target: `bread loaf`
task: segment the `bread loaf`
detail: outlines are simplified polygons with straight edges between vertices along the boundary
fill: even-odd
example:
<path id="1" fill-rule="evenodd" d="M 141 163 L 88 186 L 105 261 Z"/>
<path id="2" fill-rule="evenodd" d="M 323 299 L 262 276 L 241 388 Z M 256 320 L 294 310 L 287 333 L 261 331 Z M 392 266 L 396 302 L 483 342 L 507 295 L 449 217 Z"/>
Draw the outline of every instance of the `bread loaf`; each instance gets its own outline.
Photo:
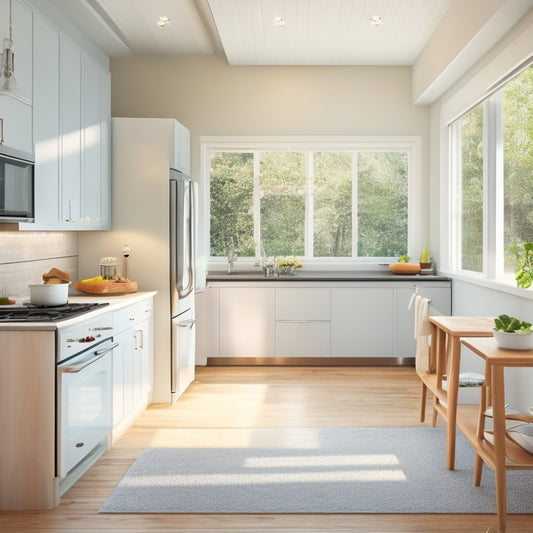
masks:
<path id="1" fill-rule="evenodd" d="M 47 272 L 42 275 L 43 282 L 46 284 L 54 284 L 69 283 L 71 280 L 70 272 L 64 271 L 54 267 Z"/>

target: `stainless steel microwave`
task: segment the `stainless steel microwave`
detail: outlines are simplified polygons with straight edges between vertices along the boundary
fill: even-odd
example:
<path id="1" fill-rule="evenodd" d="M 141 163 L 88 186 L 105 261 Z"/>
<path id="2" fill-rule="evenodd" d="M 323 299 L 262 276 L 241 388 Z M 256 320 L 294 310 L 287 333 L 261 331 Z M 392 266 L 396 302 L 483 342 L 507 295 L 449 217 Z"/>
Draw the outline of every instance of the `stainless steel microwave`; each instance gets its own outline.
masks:
<path id="1" fill-rule="evenodd" d="M 34 163 L 30 154 L 26 154 L 8 148 L 4 146 L 0 146 L 0 222 L 34 222 L 35 196 L 35 186 Z"/>

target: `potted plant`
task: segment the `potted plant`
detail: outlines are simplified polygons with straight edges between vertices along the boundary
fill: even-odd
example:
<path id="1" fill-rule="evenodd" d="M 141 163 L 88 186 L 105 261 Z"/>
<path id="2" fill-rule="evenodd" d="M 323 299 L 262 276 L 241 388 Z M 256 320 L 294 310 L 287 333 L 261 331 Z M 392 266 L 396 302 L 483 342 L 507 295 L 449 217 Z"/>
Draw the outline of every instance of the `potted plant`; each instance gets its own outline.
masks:
<path id="1" fill-rule="evenodd" d="M 429 249 L 425 248 L 421 250 L 420 261 L 420 265 L 421 269 L 430 269 L 431 267 L 431 259 Z"/>
<path id="2" fill-rule="evenodd" d="M 521 287 L 525 289 L 529 288 L 533 282 L 533 242 L 527 242 L 520 245 L 512 246 L 509 251 L 514 254 L 516 258 L 515 269 L 515 279 L 518 287 Z"/>
<path id="3" fill-rule="evenodd" d="M 514 317 L 503 314 L 495 318 L 494 339 L 500 348 L 526 350 L 533 349 L 533 331 L 531 328 L 532 324 Z"/>
<path id="4" fill-rule="evenodd" d="M 279 275 L 296 275 L 296 269 L 302 268 L 303 266 L 299 259 L 293 256 L 287 256 L 283 257 L 276 257 L 276 264 Z"/>

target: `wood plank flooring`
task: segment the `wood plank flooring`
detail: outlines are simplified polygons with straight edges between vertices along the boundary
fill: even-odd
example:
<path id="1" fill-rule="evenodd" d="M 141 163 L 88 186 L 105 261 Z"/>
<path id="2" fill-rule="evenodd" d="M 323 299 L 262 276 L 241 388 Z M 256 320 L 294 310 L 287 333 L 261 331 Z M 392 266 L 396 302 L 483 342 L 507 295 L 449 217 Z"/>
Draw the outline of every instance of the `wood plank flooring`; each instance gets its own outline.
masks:
<path id="1" fill-rule="evenodd" d="M 62 498 L 59 507 L 50 511 L 0 512 L 0 530 L 15 533 L 35 532 L 44 533 L 161 532 L 190 533 L 213 532 L 217 533 L 268 532 L 331 533 L 346 532 L 469 532 L 483 533 L 497 524 L 496 515 L 372 515 L 368 514 L 346 515 L 223 515 L 99 514 L 98 509 L 142 450 L 165 432 L 171 434 L 173 429 L 188 428 L 325 427 L 377 427 L 420 426 L 419 419 L 420 382 L 412 368 L 368 367 L 199 367 L 196 374 L 196 380 L 174 406 L 151 405 L 112 448 Z M 533 515 L 508 515 L 508 533 L 533 531 Z M 430 426 L 430 404 L 425 425 Z"/>

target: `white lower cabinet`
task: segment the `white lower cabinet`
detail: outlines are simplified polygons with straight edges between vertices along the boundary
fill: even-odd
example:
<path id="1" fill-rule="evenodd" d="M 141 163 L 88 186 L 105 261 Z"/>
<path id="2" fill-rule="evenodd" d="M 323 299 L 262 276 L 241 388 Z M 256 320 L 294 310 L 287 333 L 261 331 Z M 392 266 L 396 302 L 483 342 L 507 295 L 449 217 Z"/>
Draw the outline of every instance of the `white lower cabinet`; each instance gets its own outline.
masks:
<path id="1" fill-rule="evenodd" d="M 275 356 L 280 357 L 330 357 L 330 288 L 289 287 L 275 289 L 276 301 L 276 345 Z"/>
<path id="2" fill-rule="evenodd" d="M 394 292 L 391 288 L 370 286 L 372 287 L 335 288 L 331 290 L 332 306 L 332 357 L 392 357 L 395 350 L 395 317 Z"/>
<path id="3" fill-rule="evenodd" d="M 209 282 L 205 292 L 197 295 L 197 339 L 196 364 L 205 365 L 208 358 L 225 357 L 272 357 L 395 358 L 414 357 L 416 345 L 414 338 L 414 311 L 407 308 L 415 291 L 431 300 L 430 314 L 451 315 L 451 282 L 447 280 L 421 281 L 398 281 L 320 282 Z"/>
<path id="4" fill-rule="evenodd" d="M 153 298 L 140 302 L 113 312 L 113 317 L 115 332 L 114 339 L 118 344 L 113 353 L 113 422 L 112 441 L 115 442 L 150 402 L 152 389 L 153 371 Z"/>
<path id="5" fill-rule="evenodd" d="M 324 321 L 320 322 L 312 321 L 293 322 L 285 321 L 276 321 L 276 351 L 275 355 L 278 357 L 326 357 L 330 356 L 330 321 Z"/>
<path id="6" fill-rule="evenodd" d="M 261 287 L 220 288 L 220 357 L 271 357 L 274 353 L 275 347 L 274 343 L 275 323 L 275 294 L 272 289 Z"/>

